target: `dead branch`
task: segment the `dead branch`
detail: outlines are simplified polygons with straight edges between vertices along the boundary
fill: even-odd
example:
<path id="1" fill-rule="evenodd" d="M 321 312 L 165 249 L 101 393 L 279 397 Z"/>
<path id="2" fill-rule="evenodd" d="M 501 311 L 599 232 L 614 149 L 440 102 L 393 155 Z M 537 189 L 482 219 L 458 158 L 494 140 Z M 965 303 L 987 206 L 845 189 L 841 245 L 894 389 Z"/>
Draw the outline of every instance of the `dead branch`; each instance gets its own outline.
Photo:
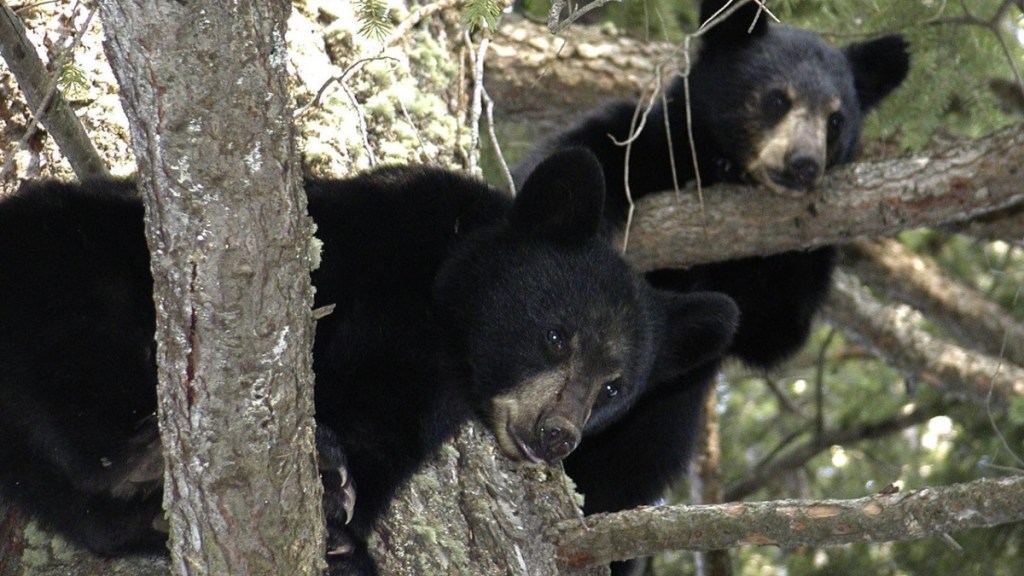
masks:
<path id="1" fill-rule="evenodd" d="M 945 229 L 988 241 L 1003 240 L 1018 245 L 1024 245 L 1024 205 L 1016 205 L 1003 210 L 996 211 L 974 220 L 945 227 Z"/>

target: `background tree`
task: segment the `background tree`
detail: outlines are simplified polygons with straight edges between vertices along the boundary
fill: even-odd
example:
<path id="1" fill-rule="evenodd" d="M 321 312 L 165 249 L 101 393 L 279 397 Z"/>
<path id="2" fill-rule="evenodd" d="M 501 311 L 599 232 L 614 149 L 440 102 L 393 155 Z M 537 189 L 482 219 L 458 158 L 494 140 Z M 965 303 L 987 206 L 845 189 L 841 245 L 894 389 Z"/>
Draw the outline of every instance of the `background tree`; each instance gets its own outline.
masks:
<path id="1" fill-rule="evenodd" d="M 1011 335 L 1023 319 L 1017 297 L 1022 278 L 1021 217 L 1011 216 L 970 230 L 972 237 L 931 229 L 903 233 L 900 238 L 925 265 L 902 258 L 888 267 L 864 245 L 851 255 L 851 267 L 876 293 L 855 282 L 841 284 L 827 316 L 839 332 L 823 326 L 812 346 L 778 373 L 763 376 L 734 366 L 718 392 L 722 463 L 727 498 L 858 497 L 901 483 L 904 489 L 980 478 L 1020 464 L 1009 454 L 1022 453 L 1018 395 L 1010 393 L 1004 403 L 969 403 L 948 392 L 963 383 L 937 365 L 952 352 L 978 357 L 961 334 L 989 334 L 979 322 L 959 322 L 937 298 L 921 291 L 899 295 L 929 316 L 889 299 L 893 286 L 914 287 L 922 269 L 996 307 L 978 317 L 1004 316 L 1001 334 Z M 473 165 L 473 119 L 486 115 L 486 93 L 471 89 L 482 57 L 486 62 L 487 92 L 494 99 L 503 148 L 512 156 L 538 137 L 537 129 L 569 122 L 572 113 L 608 98 L 652 90 L 652 70 L 674 71 L 682 59 L 676 45 L 659 41 L 677 29 L 692 29 L 694 7 L 687 3 L 630 3 L 634 15 L 619 21 L 636 36 L 613 33 L 607 26 L 573 27 L 556 39 L 542 26 L 505 18 L 494 32 L 468 38 L 452 2 L 433 3 L 412 12 L 391 3 L 359 17 L 343 2 L 294 2 L 290 41 L 303 163 L 309 172 L 338 175 L 381 161 L 426 161 L 459 166 Z M 897 28 L 911 37 L 915 61 L 909 81 L 869 124 L 866 158 L 897 157 L 912 151 L 926 157 L 961 136 L 977 137 L 1015 120 L 1013 86 L 1020 87 L 1019 2 L 991 1 L 932 6 L 893 2 L 787 2 L 768 4 L 784 21 L 812 27 L 839 43 Z M 1021 533 L 1019 526 L 952 535 L 965 551 L 953 554 L 948 537 L 909 543 L 822 548 L 803 546 L 793 553 L 746 546 L 733 554 L 741 574 L 773 571 L 783 564 L 790 574 L 923 572 L 996 574 L 1012 568 Z M 390 543 L 404 541 L 425 562 L 462 558 L 473 549 L 457 536 L 467 528 L 450 531 L 439 517 L 456 513 L 480 517 L 493 513 L 471 491 L 459 496 L 444 484 L 459 454 L 487 454 L 487 438 L 474 439 L 475 432 L 464 436 L 413 483 L 385 524 Z M 59 75 L 78 110 L 101 154 L 121 174 L 136 164 L 127 153 L 125 125 L 109 119 L 117 103 L 109 73 L 101 71 L 95 31 L 82 37 L 82 50 L 94 49 Z M 30 111 L 17 99 L 14 84 L 0 69 L 0 115 L 5 159 L 16 158 L 16 176 L 69 175 L 45 133 L 26 130 Z M 53 63 L 85 17 L 71 2 L 18 10 Z M 565 494 L 556 471 L 519 482 L 520 469 L 499 467 L 502 476 L 481 485 L 511 487 L 524 492 L 497 494 L 506 502 L 536 501 L 536 486 L 550 485 L 553 494 Z M 656 574 L 685 573 L 688 556 L 674 554 L 656 561 Z M 942 344 L 922 347 L 925 364 L 913 366 L 893 351 L 915 343 Z M 989 355 L 1007 367 L 1019 363 L 1001 343 Z M 485 157 L 484 169 L 499 183 L 501 171 Z M 423 563 L 418 574 L 456 567 Z M 508 533 L 537 526 L 509 522 Z M 888 280 L 871 282 L 884 269 L 894 270 Z M 888 320 L 874 324 L 858 322 L 871 316 Z M 33 549 L 52 549 L 50 540 Z"/>

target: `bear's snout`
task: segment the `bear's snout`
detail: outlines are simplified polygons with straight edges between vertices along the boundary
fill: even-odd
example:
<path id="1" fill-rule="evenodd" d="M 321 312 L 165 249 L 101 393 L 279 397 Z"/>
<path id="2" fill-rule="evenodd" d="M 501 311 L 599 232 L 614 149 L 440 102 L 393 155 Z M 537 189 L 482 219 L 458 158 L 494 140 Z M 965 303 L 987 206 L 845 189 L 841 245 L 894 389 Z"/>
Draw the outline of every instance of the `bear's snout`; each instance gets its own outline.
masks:
<path id="1" fill-rule="evenodd" d="M 817 183 L 823 173 L 823 169 L 821 164 L 816 157 L 808 155 L 795 155 L 793 158 L 787 159 L 787 163 L 786 170 L 784 174 L 785 178 L 783 184 L 790 188 L 797 189 L 810 189 Z"/>
<path id="2" fill-rule="evenodd" d="M 540 440 L 540 455 L 547 463 L 552 464 L 568 456 L 578 445 L 581 439 L 581 434 L 577 426 L 567 418 L 557 415 L 542 420 L 538 429 L 538 436 Z"/>

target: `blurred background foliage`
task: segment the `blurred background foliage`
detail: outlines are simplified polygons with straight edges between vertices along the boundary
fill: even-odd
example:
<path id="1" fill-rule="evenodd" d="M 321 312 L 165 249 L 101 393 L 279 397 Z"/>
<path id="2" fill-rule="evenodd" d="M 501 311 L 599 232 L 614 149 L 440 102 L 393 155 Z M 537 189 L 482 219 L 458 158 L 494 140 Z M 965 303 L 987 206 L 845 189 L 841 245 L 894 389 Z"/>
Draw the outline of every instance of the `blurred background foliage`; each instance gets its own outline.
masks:
<path id="1" fill-rule="evenodd" d="M 965 481 L 1024 468 L 1024 401 L 1014 403 L 1008 412 L 998 413 L 951 399 L 923 384 L 919 386 L 822 324 L 802 353 L 772 374 L 755 373 L 734 362 L 717 392 L 725 487 L 757 472 L 758 465 L 815 438 L 815 429 L 838 430 L 884 422 L 917 410 L 921 422 L 874 439 L 824 447 L 816 456 L 783 472 L 763 478 L 746 500 L 789 498 L 853 498 L 897 487 L 903 490 Z M 863 140 L 865 157 L 902 155 L 953 142 L 958 137 L 975 138 L 1024 119 L 1024 2 L 997 0 L 946 1 L 940 0 L 770 0 L 766 6 L 784 23 L 813 29 L 838 46 L 887 33 L 902 33 L 911 43 L 912 67 L 907 81 L 868 119 Z M 949 575 L 1012 576 L 1024 574 L 1024 525 L 1011 525 L 917 541 L 784 551 L 771 548 L 747 547 L 731 551 L 735 573 L 744 576 Z M 1020 237 L 991 242 L 943 230 L 912 230 L 899 236 L 903 243 L 940 264 L 945 273 L 988 296 L 1018 321 L 1024 321 L 1024 252 Z M 590 23 L 611 26 L 636 38 L 677 42 L 697 25 L 697 1 L 637 0 L 610 4 L 588 16 Z M 692 554 L 674 553 L 654 559 L 646 573 L 664 576 L 694 573 Z M 526 0 L 519 8 L 541 19 L 547 14 L 548 1 Z M 685 485 L 670 499 L 689 501 Z"/>

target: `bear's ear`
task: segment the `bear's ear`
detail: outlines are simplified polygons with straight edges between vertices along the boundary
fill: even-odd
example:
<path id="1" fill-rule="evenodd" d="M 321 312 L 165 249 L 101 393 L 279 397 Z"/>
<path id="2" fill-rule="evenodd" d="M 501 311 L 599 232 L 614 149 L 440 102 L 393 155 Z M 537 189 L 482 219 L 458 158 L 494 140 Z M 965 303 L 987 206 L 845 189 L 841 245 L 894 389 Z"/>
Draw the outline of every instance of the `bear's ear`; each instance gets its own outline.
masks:
<path id="1" fill-rule="evenodd" d="M 763 35 L 768 31 L 768 16 L 756 2 L 748 1 L 734 9 L 735 5 L 742 0 L 706 0 L 701 3 L 700 17 L 701 26 L 707 26 L 709 20 L 718 15 L 713 27 L 709 28 L 703 35 L 703 47 L 735 45 Z M 723 13 L 733 10 L 728 17 L 723 19 L 719 13 Z"/>
<path id="2" fill-rule="evenodd" d="M 598 232 L 603 212 L 605 186 L 602 168 L 593 153 L 584 148 L 571 148 L 556 152 L 538 165 L 526 180 L 515 199 L 510 219 L 512 228 L 559 242 L 580 242 L 591 238 Z"/>
<path id="3" fill-rule="evenodd" d="M 854 76 L 855 88 L 860 102 L 861 110 L 865 112 L 871 109 L 904 81 L 909 69 L 908 43 L 901 35 L 891 35 L 868 41 L 851 44 L 843 49 Z"/>
<path id="4" fill-rule="evenodd" d="M 740 313 L 734 301 L 723 293 L 699 292 L 680 294 L 655 290 L 655 296 L 662 310 L 662 328 L 657 345 L 657 353 L 649 381 L 655 383 L 674 378 L 704 363 L 723 356 L 731 344 L 738 326 Z"/>

